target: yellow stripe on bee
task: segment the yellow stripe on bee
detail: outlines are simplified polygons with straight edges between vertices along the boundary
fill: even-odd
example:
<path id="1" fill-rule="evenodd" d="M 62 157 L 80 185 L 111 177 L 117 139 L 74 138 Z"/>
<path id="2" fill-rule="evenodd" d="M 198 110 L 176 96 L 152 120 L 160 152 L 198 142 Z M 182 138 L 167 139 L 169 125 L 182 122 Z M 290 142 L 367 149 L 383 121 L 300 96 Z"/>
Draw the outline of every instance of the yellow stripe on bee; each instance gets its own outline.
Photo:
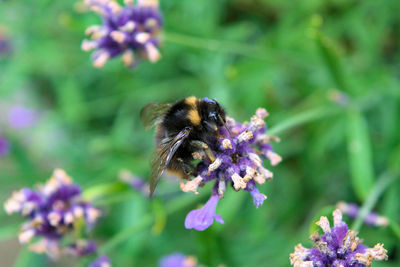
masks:
<path id="1" fill-rule="evenodd" d="M 198 109 L 190 109 L 188 112 L 188 118 L 190 122 L 194 125 L 199 125 L 201 121 L 200 115 L 199 114 L 197 110 Z"/>
<path id="2" fill-rule="evenodd" d="M 197 103 L 197 98 L 193 96 L 189 97 L 188 96 L 185 100 L 185 103 L 194 107 L 196 107 Z"/>

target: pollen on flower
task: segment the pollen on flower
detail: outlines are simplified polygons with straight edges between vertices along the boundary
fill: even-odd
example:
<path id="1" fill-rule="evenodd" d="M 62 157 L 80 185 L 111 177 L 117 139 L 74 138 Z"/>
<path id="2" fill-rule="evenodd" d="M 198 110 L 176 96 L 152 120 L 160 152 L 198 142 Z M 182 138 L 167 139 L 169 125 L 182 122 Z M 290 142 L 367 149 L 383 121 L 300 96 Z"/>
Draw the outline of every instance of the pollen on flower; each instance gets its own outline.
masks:
<path id="1" fill-rule="evenodd" d="M 271 161 L 271 165 L 275 166 L 275 165 L 279 164 L 282 160 L 281 156 L 280 156 L 272 151 L 267 151 L 266 153 L 267 158 Z"/>
<path id="2" fill-rule="evenodd" d="M 239 174 L 235 173 L 231 176 L 231 180 L 232 179 L 234 186 L 235 190 L 244 189 L 246 186 L 246 184 L 243 179 Z"/>
<path id="3" fill-rule="evenodd" d="M 244 177 L 243 176 L 243 181 L 246 183 L 255 177 L 257 173 L 256 169 L 255 169 L 251 167 L 247 166 L 246 169 L 246 173 Z"/>
<path id="4" fill-rule="evenodd" d="M 330 232 L 330 227 L 329 222 L 327 218 L 328 217 L 322 216 L 321 216 L 319 221 L 315 223 L 319 226 L 320 226 L 325 233 Z"/>
<path id="5" fill-rule="evenodd" d="M 222 147 L 225 149 L 232 149 L 232 145 L 230 140 L 228 139 L 224 139 L 222 142 Z"/>
<path id="6" fill-rule="evenodd" d="M 84 40 L 81 47 L 85 51 L 96 50 L 93 54 L 93 65 L 98 68 L 102 68 L 109 59 L 122 55 L 123 64 L 129 67 L 135 67 L 140 59 L 147 59 L 152 62 L 158 61 L 161 57 L 158 49 L 160 42 L 158 35 L 163 23 L 161 14 L 158 8 L 158 1 L 148 0 L 138 1 L 136 5 L 131 1 L 125 1 L 125 6 L 122 6 L 114 0 L 85 0 L 85 5 L 101 16 L 104 24 L 91 26 L 86 30 L 86 34 L 92 41 Z"/>
<path id="7" fill-rule="evenodd" d="M 290 254 L 290 262 L 292 266 L 297 267 L 313 267 L 313 265 L 311 261 L 304 261 L 303 259 L 307 256 L 308 250 L 309 249 L 304 248 L 301 244 L 297 244 L 295 247 L 295 252 Z"/>
<path id="8" fill-rule="evenodd" d="M 209 173 L 218 169 L 222 163 L 222 160 L 219 158 L 217 158 L 214 162 L 209 165 L 208 170 Z"/>
<path id="9" fill-rule="evenodd" d="M 383 248 L 383 244 L 378 243 L 378 244 L 375 245 L 374 248 L 370 248 L 366 249 L 364 253 L 358 253 L 356 254 L 356 258 L 359 262 L 368 266 L 371 266 L 373 260 L 387 260 L 388 258 L 387 254 L 387 250 Z"/>
<path id="10" fill-rule="evenodd" d="M 239 143 L 244 142 L 242 141 L 247 141 L 253 138 L 253 133 L 251 131 L 247 130 L 248 131 L 245 131 L 238 136 L 238 139 Z"/>
<path id="11" fill-rule="evenodd" d="M 186 182 L 186 184 L 185 184 L 182 182 L 180 182 L 180 187 L 183 192 L 195 192 L 193 193 L 198 194 L 197 189 L 200 184 L 202 181 L 202 177 L 199 176 L 194 179 L 190 181 Z"/>
<path id="12" fill-rule="evenodd" d="M 360 267 L 367 266 L 371 266 L 373 260 L 387 260 L 387 250 L 383 248 L 382 244 L 375 245 L 374 248 L 367 248 L 357 236 L 356 232 L 349 230 L 345 222 L 342 221 L 342 212 L 338 209 L 333 212 L 334 222 L 334 226 L 330 228 L 328 220 L 326 217 L 322 216 L 317 224 L 323 229 L 324 233 L 321 237 L 318 232 L 314 233 L 309 239 L 314 243 L 314 248 L 309 249 L 304 247 L 300 244 L 295 247 L 295 252 L 290 255 L 290 262 L 292 266 L 300 267 L 301 266 L 344 266 L 355 266 Z"/>

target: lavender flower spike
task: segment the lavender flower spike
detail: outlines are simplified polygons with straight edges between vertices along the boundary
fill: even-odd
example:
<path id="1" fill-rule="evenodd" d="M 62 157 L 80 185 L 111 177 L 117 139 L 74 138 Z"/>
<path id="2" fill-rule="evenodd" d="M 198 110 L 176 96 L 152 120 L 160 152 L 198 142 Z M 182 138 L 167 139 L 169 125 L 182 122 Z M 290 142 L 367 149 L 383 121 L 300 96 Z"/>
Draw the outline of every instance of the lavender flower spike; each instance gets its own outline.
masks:
<path id="1" fill-rule="evenodd" d="M 339 209 L 346 215 L 352 219 L 355 219 L 358 215 L 360 210 L 357 204 L 353 203 L 350 203 L 341 202 L 337 203 L 337 205 L 338 210 Z M 369 225 L 370 226 L 387 226 L 389 223 L 389 219 L 383 216 L 379 216 L 376 212 L 370 212 L 365 218 L 364 220 L 365 224 Z"/>
<path id="2" fill-rule="evenodd" d="M 342 212 L 338 209 L 333 212 L 334 221 L 334 225 L 331 229 L 328 219 L 323 215 L 317 223 L 322 229 L 324 233 L 321 237 L 316 231 L 310 238 L 315 245 L 314 248 L 308 249 L 299 244 L 295 248 L 295 252 L 290 255 L 290 262 L 293 267 L 315 267 L 319 266 L 344 267 L 360 267 L 371 266 L 373 260 L 387 260 L 387 250 L 384 249 L 382 244 L 375 245 L 374 248 L 369 248 L 360 243 L 363 241 L 357 237 L 357 233 L 351 230 L 348 230 L 346 223 L 342 221 Z"/>
<path id="3" fill-rule="evenodd" d="M 197 151 L 193 154 L 193 158 L 201 160 L 196 166 L 198 176 L 192 180 L 185 183 L 181 182 L 180 187 L 182 191 L 198 194 L 197 190 L 199 186 L 203 186 L 206 182 L 213 182 L 214 184 L 212 195 L 210 199 L 202 209 L 192 211 L 187 215 L 185 223 L 186 228 L 193 228 L 201 231 L 207 228 L 213 223 L 213 219 L 223 222 L 219 215 L 214 214 L 219 199 L 223 198 L 228 185 L 231 184 L 235 191 L 245 190 L 252 196 L 254 205 L 257 207 L 261 206 L 267 197 L 257 188 L 257 184 L 261 185 L 272 179 L 273 173 L 264 167 L 262 158 L 268 158 L 272 166 L 281 162 L 281 157 L 273 151 L 270 141 L 279 141 L 278 138 L 267 135 L 267 131 L 264 119 L 268 114 L 265 109 L 259 108 L 249 122 L 242 124 L 229 117 L 226 118 L 226 127 L 219 127 L 218 132 L 218 137 L 207 144 L 216 159 L 211 162 L 209 158 L 204 156 L 204 151 Z"/>
<path id="4" fill-rule="evenodd" d="M 154 62 L 158 60 L 161 56 L 158 50 L 160 42 L 158 35 L 163 23 L 161 14 L 158 8 L 158 1 L 154 0 L 139 0 L 135 6 L 132 0 L 125 0 L 125 6 L 121 6 L 114 0 L 85 0 L 85 4 L 91 9 L 102 17 L 103 25 L 96 25 L 89 27 L 85 32 L 92 40 L 84 40 L 81 48 L 85 51 L 96 50 L 93 54 L 93 65 L 99 68 L 103 67 L 108 60 L 117 56 L 122 55 L 122 60 L 125 65 L 129 67 L 134 67 L 138 62 L 140 58 L 144 58 Z"/>
<path id="5" fill-rule="evenodd" d="M 17 213 L 26 218 L 27 221 L 22 225 L 19 237 L 20 243 L 29 243 L 33 237 L 39 237 L 39 241 L 29 247 L 30 249 L 38 253 L 46 253 L 51 256 L 55 257 L 62 252 L 61 242 L 64 236 L 74 231 L 75 221 L 84 222 L 88 228 L 94 225 L 100 215 L 100 211 L 87 202 L 84 202 L 81 197 L 81 189 L 77 184 L 73 184 L 71 179 L 62 169 L 56 169 L 51 178 L 45 185 L 39 186 L 37 190 L 25 188 L 13 193 L 12 197 L 6 201 L 4 208 L 8 214 Z M 83 254 L 94 251 L 93 244 L 89 244 L 86 250 Z"/>
<path id="6" fill-rule="evenodd" d="M 219 198 L 218 194 L 212 194 L 212 195 L 205 205 L 201 209 L 197 209 L 193 210 L 187 214 L 185 221 L 185 229 L 194 229 L 199 231 L 203 231 L 213 224 L 214 219 L 215 220 L 223 225 L 225 223 L 221 216 L 215 213 L 216 212 L 216 208 Z"/>
<path id="7" fill-rule="evenodd" d="M 111 264 L 109 258 L 106 256 L 103 255 L 99 257 L 94 261 L 87 266 L 89 267 L 111 267 Z"/>

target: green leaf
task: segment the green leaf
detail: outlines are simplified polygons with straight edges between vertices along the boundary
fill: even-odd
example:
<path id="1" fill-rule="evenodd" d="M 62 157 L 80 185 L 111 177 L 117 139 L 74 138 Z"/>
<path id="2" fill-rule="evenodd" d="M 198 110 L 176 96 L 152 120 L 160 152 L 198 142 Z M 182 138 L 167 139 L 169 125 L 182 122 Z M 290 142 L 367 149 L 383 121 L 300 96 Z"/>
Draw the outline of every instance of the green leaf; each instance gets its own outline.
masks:
<path id="1" fill-rule="evenodd" d="M 366 217 L 372 210 L 378 200 L 392 182 L 396 181 L 399 177 L 398 173 L 384 172 L 380 177 L 373 187 L 370 193 L 360 209 L 359 213 L 351 228 L 352 229 L 357 232 L 359 232 L 364 221 Z"/>
<path id="2" fill-rule="evenodd" d="M 358 109 L 350 109 L 347 114 L 347 144 L 349 159 L 351 179 L 353 188 L 358 198 L 362 201 L 366 199 L 374 184 L 374 175 L 372 157 L 371 145 L 367 123 L 361 113 Z"/>
<path id="3" fill-rule="evenodd" d="M 96 185 L 87 189 L 83 192 L 83 198 L 89 201 L 97 200 L 98 199 L 111 195 L 111 196 L 116 194 L 119 193 L 119 194 L 127 190 L 128 186 L 125 184 L 121 182 L 112 182 L 114 183 L 100 184 Z"/>
<path id="4" fill-rule="evenodd" d="M 398 239 L 400 240 L 400 225 L 396 222 L 392 220 L 390 220 L 389 223 L 389 225 L 391 229 Z"/>
<path id="5" fill-rule="evenodd" d="M 316 37 L 317 44 L 322 56 L 333 79 L 337 87 L 341 90 L 348 91 L 348 86 L 347 86 L 343 67 L 341 63 L 338 51 L 333 42 L 325 36 L 320 32 L 317 32 Z"/>

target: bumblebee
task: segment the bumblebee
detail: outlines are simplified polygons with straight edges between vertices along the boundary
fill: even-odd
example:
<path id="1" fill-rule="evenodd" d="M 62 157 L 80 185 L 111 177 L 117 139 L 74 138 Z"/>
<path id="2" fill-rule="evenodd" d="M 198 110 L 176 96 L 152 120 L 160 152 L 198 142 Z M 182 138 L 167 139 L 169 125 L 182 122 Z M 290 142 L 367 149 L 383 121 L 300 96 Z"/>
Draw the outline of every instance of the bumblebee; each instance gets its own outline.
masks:
<path id="1" fill-rule="evenodd" d="M 218 136 L 218 127 L 226 126 L 226 115 L 224 110 L 215 99 L 205 98 L 201 99 L 191 96 L 172 104 L 164 103 L 149 103 L 142 109 L 140 114 L 144 127 L 148 130 L 154 126 L 156 127 L 155 134 L 155 139 L 156 147 L 150 162 L 151 170 L 149 181 L 151 197 L 161 177 L 165 170 L 183 179 L 188 179 L 192 176 L 197 176 L 196 168 L 191 164 L 194 159 L 194 152 L 202 151 L 205 156 L 212 162 L 215 160 L 213 153 L 207 144 L 211 144 L 215 143 Z"/>

